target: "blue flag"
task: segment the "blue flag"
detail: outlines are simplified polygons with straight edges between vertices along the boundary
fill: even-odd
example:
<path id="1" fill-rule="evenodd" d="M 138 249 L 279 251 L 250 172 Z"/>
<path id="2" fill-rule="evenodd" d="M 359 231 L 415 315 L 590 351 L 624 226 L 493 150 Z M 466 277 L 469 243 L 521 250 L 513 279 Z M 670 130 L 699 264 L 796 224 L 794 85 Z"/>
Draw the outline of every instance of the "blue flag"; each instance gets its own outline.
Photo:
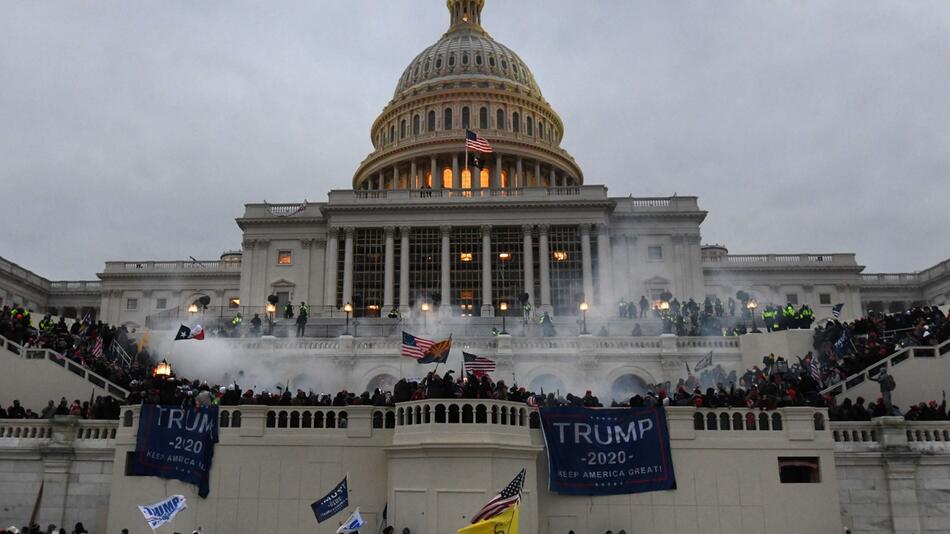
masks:
<path id="1" fill-rule="evenodd" d="M 838 340 L 834 344 L 834 349 L 837 356 L 843 356 L 847 351 L 849 342 L 849 338 L 850 334 L 847 328 L 844 328 L 841 335 Z"/>
<path id="2" fill-rule="evenodd" d="M 675 489 L 676 485 L 671 456 L 665 413 L 662 408 L 648 408 L 596 409 L 569 407 L 541 408 L 541 423 L 548 456 L 549 489 L 554 492 L 571 495 L 609 495 Z"/>
<path id="3" fill-rule="evenodd" d="M 129 462 L 129 470 L 136 475 L 147 475 L 176 479 L 198 485 L 198 495 L 204 498 L 209 494 L 209 477 L 215 444 L 218 440 L 218 406 L 183 407 L 143 404 L 141 410 L 135 451 Z"/>
<path id="4" fill-rule="evenodd" d="M 312 509 L 319 524 L 348 507 L 348 496 L 347 477 L 343 477 L 345 478 L 332 490 L 325 496 L 319 500 L 311 504 Z"/>

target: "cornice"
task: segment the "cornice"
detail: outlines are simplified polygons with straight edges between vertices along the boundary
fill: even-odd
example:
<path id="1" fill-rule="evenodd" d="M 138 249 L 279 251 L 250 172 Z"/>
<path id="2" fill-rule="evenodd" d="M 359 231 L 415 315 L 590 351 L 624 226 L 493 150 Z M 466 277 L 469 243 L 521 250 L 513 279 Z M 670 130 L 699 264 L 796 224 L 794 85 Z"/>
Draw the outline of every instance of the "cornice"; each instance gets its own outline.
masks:
<path id="1" fill-rule="evenodd" d="M 596 201 L 567 201 L 559 200 L 555 202 L 536 203 L 526 202 L 508 202 L 496 204 L 466 203 L 438 203 L 416 204 L 375 204 L 335 206 L 328 206 L 323 209 L 328 213 L 338 212 L 369 211 L 375 212 L 394 211 L 425 210 L 429 211 L 446 209 L 453 210 L 492 209 L 542 208 L 561 209 L 566 207 L 575 208 L 601 208 L 610 209 L 614 208 L 614 203 L 608 200 Z"/>

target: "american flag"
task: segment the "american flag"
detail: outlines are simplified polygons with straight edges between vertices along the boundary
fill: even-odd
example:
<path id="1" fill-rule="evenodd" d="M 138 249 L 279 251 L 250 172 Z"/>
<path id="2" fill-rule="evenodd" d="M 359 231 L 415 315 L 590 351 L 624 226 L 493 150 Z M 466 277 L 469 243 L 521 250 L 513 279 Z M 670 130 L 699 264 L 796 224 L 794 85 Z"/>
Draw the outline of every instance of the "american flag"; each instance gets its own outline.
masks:
<path id="1" fill-rule="evenodd" d="M 469 149 L 485 153 L 492 153 L 493 149 L 490 143 L 485 139 L 479 136 L 470 130 L 466 130 L 466 147 Z"/>
<path id="2" fill-rule="evenodd" d="M 489 358 L 483 357 L 468 353 L 463 352 L 464 368 L 466 372 L 475 373 L 493 373 L 496 369 L 496 362 Z"/>
<path id="3" fill-rule="evenodd" d="M 820 370 L 819 365 L 814 359 L 811 363 L 809 372 L 812 378 L 816 383 L 820 385 L 822 383 Z"/>
<path id="4" fill-rule="evenodd" d="M 832 314 L 835 319 L 838 319 L 844 306 L 844 303 L 839 303 L 834 306 L 832 310 Z"/>
<path id="5" fill-rule="evenodd" d="M 526 472 L 523 468 L 518 475 L 497 495 L 493 498 L 474 515 L 471 521 L 472 524 L 489 519 L 498 515 L 510 507 L 520 503 L 522 491 L 525 479 Z"/>
<path id="6" fill-rule="evenodd" d="M 402 333 L 402 340 L 401 355 L 407 357 L 417 360 L 423 358 L 429 348 L 435 343 L 433 340 L 429 340 L 414 336 L 404 331 Z"/>
<path id="7" fill-rule="evenodd" d="M 100 358 L 103 356 L 103 340 L 100 335 L 96 340 L 92 352 L 95 357 Z"/>
<path id="8" fill-rule="evenodd" d="M 703 369 L 712 365 L 713 351 L 710 351 L 709 354 L 704 357 L 696 363 L 694 367 L 694 371 L 699 371 Z"/>

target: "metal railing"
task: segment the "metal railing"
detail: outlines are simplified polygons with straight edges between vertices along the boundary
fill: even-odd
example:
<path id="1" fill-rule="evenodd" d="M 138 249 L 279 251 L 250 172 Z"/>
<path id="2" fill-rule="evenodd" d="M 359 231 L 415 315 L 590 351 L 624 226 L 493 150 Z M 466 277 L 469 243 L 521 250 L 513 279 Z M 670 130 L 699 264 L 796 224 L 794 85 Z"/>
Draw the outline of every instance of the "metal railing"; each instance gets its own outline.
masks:
<path id="1" fill-rule="evenodd" d="M 821 391 L 822 395 L 830 394 L 836 396 L 846 392 L 872 380 L 878 373 L 881 368 L 886 368 L 889 374 L 892 367 L 910 359 L 919 358 L 936 358 L 941 357 L 950 352 L 950 339 L 939 345 L 926 347 L 918 346 L 901 348 L 887 357 L 853 374 L 837 384 L 825 388 Z"/>

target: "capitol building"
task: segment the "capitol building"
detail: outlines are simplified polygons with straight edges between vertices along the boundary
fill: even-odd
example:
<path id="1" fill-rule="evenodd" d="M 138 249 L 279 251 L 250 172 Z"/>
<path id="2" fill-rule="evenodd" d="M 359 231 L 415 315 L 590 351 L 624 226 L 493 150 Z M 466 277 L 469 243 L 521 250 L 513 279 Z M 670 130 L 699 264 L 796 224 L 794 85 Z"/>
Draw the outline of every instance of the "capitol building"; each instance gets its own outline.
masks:
<path id="1" fill-rule="evenodd" d="M 456 347 L 497 360 L 499 376 L 537 391 L 593 391 L 609 404 L 664 381 L 677 382 L 695 362 L 709 354 L 726 373 L 760 365 L 763 354 L 803 354 L 813 348 L 811 330 L 740 336 L 663 336 L 661 321 L 651 313 L 621 318 L 619 302 L 666 307 L 669 294 L 680 300 L 733 299 L 746 292 L 759 305 L 807 305 L 823 320 L 841 303 L 841 320 L 854 320 L 867 310 L 900 311 L 915 305 L 950 305 L 950 259 L 920 271 L 868 274 L 852 252 L 809 251 L 780 254 L 730 254 L 726 244 L 703 243 L 702 225 L 707 213 L 696 196 L 637 197 L 635 190 L 610 193 L 561 146 L 565 126 L 524 61 L 481 26 L 485 0 L 447 0 L 448 24 L 440 39 L 410 60 L 370 130 L 373 149 L 324 201 L 249 202 L 236 222 L 242 234 L 241 250 L 208 253 L 208 259 L 119 259 L 107 261 L 97 280 L 53 281 L 0 257 L 0 304 L 25 304 L 37 320 L 44 311 L 77 319 L 87 314 L 138 333 L 148 330 L 158 352 L 186 374 L 221 383 L 240 372 L 252 379 L 318 391 L 362 391 L 425 373 L 416 362 L 400 356 L 401 330 L 433 339 L 452 336 Z M 120 421 L 0 422 L 0 522 L 29 507 L 41 480 L 46 484 L 43 508 L 56 523 L 82 518 L 94 532 L 145 531 L 137 506 L 179 492 L 190 499 L 176 532 L 203 526 L 205 532 L 314 531 L 309 506 L 346 473 L 374 533 L 387 509 L 389 523 L 417 534 L 453 532 L 524 465 L 528 470 L 520 532 L 600 534 L 607 529 L 646 532 L 840 533 L 846 525 L 856 533 L 950 532 L 950 484 L 950 428 L 916 426 L 891 418 L 859 423 L 830 423 L 825 409 L 785 407 L 751 426 L 731 411 L 671 407 L 667 419 L 679 486 L 674 491 L 603 497 L 569 497 L 548 492 L 544 442 L 524 403 L 459 400 L 384 407 L 307 408 L 302 412 L 251 405 L 225 412 L 207 500 L 177 481 L 130 476 L 122 469 L 135 447 L 139 407 L 124 407 Z M 75 364 L 53 366 L 50 351 L 28 351 L 0 344 L 0 391 L 13 391 L 30 406 L 43 406 L 49 398 L 87 399 L 90 392 L 124 398 L 128 391 Z M 179 324 L 226 331 L 239 313 L 245 330 L 254 315 L 273 321 L 263 336 L 220 336 L 201 343 L 172 343 Z M 894 369 L 906 381 L 949 372 L 946 348 L 928 360 L 918 354 Z M 813 484 L 788 484 L 779 477 L 780 465 L 806 461 L 818 470 Z M 302 337 L 282 312 L 286 304 L 309 306 L 309 319 Z M 841 398 L 876 397 L 878 384 L 868 381 L 846 386 Z M 296 428 L 287 421 L 314 420 L 348 420 L 344 427 Z M 723 328 L 754 326 L 741 310 L 723 317 Z M 466 148 L 467 130 L 490 142 L 491 153 Z M 469 424 L 439 425 L 437 410 L 452 410 Z M 557 334 L 544 336 L 538 320 L 547 313 Z M 17 382 L 33 375 L 43 387 L 25 389 Z M 909 391 L 898 390 L 897 404 L 916 402 Z M 326 523 L 315 531 L 334 532 Z"/>

